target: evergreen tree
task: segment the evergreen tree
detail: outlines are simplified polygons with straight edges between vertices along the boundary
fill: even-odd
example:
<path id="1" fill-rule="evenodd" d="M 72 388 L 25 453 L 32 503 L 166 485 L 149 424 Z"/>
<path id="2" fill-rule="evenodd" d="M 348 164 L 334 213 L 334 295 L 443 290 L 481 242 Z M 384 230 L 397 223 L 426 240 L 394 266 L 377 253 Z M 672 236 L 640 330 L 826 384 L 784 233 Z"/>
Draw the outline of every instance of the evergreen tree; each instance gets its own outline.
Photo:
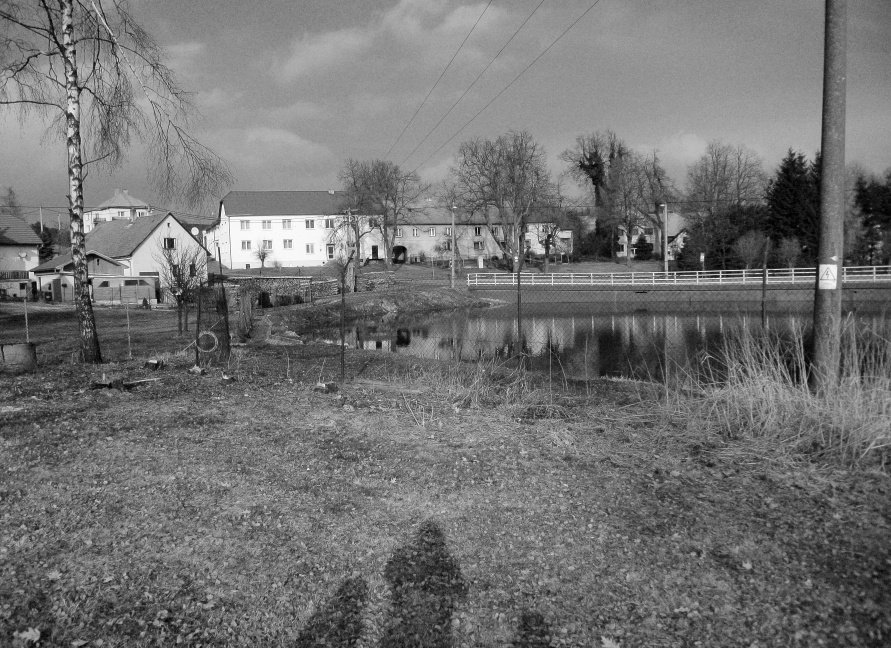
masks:
<path id="1" fill-rule="evenodd" d="M 801 243 L 802 260 L 806 264 L 815 262 L 818 250 L 819 228 L 820 155 L 818 155 L 814 163 L 809 163 L 803 154 L 790 149 L 787 155 L 782 161 L 774 177 L 769 184 L 766 195 L 769 217 L 764 229 L 774 241 L 794 237 Z"/>
<path id="2" fill-rule="evenodd" d="M 874 264 L 888 263 L 891 258 L 891 211 L 891 168 L 885 173 L 884 182 L 873 176 L 868 178 L 863 175 L 858 177 L 855 187 L 855 204 L 861 215 L 862 233 L 853 254 L 855 263 Z"/>
<path id="3" fill-rule="evenodd" d="M 53 247 L 54 239 L 53 235 L 49 228 L 44 228 L 42 231 L 39 223 L 32 223 L 31 226 L 32 230 L 40 237 L 41 243 L 38 249 L 39 260 L 41 264 L 54 256 L 54 251 Z"/>

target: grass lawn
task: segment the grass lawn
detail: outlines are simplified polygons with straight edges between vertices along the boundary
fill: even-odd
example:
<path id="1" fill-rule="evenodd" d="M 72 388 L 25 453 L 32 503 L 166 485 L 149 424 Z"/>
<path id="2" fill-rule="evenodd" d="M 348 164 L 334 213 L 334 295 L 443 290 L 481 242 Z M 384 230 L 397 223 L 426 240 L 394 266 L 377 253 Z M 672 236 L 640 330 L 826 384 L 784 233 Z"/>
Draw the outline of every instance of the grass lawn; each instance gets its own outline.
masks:
<path id="1" fill-rule="evenodd" d="M 311 646 L 887 646 L 891 638 L 891 495 L 887 474 L 765 462 L 752 442 L 704 438 L 664 412 L 656 394 L 632 382 L 599 382 L 586 394 L 551 393 L 526 377 L 477 368 L 419 364 L 409 358 L 350 352 L 348 362 L 363 378 L 330 395 L 311 391 L 318 378 L 331 379 L 340 360 L 330 346 L 287 348 L 257 344 L 239 350 L 233 368 L 238 381 L 224 384 L 214 368 L 205 376 L 188 375 L 191 357 L 171 355 L 167 367 L 151 374 L 138 360 L 91 367 L 63 363 L 2 381 L 0 404 L 0 644 L 19 646 Z M 87 389 L 104 372 L 110 377 L 161 378 L 128 391 Z"/>

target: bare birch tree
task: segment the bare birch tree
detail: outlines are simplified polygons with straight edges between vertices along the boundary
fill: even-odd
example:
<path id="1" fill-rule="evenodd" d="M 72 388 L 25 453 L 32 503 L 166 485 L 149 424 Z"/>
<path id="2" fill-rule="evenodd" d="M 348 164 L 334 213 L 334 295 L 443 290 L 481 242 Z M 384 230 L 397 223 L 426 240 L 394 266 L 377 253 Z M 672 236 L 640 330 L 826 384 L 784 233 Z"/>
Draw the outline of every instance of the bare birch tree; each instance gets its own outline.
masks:
<path id="1" fill-rule="evenodd" d="M 504 237 L 499 242 L 505 255 L 519 258 L 520 265 L 525 251 L 522 242 L 530 216 L 535 210 L 549 206 L 554 194 L 554 188 L 547 166 L 544 149 L 526 131 L 512 131 L 493 140 L 475 139 L 460 144 L 455 166 L 451 170 L 452 181 L 455 187 L 460 210 L 469 216 L 483 215 L 491 232 L 500 227 Z"/>
<path id="2" fill-rule="evenodd" d="M 32 115 L 50 119 L 50 131 L 65 132 L 68 173 L 68 193 L 76 307 L 83 361 L 101 363 L 101 355 L 89 291 L 83 227 L 83 196 L 84 168 L 92 163 L 109 171 L 121 164 L 125 152 L 134 139 L 146 143 L 154 163 L 148 174 L 163 198 L 182 197 L 187 204 L 196 205 L 208 196 L 217 195 L 232 179 L 222 159 L 187 133 L 195 113 L 188 94 L 179 87 L 172 71 L 163 62 L 163 50 L 131 16 L 122 0 L 0 0 L 0 54 L 0 104 L 18 108 L 23 121 Z"/>

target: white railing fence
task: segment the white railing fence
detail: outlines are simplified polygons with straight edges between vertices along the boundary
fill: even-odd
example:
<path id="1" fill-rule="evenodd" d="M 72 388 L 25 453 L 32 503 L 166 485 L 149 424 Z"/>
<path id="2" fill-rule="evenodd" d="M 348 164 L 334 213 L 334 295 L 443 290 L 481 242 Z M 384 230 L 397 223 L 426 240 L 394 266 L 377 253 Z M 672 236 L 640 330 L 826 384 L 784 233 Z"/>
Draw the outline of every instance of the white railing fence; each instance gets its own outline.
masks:
<path id="1" fill-rule="evenodd" d="M 729 270 L 662 272 L 594 273 L 551 273 L 547 274 L 523 272 L 520 277 L 521 286 L 649 286 L 742 285 L 762 284 L 764 277 L 762 269 L 747 270 Z M 891 266 L 856 266 L 842 268 L 842 283 L 891 283 Z M 770 285 L 785 284 L 815 284 L 816 268 L 768 269 L 766 283 Z M 470 273 L 467 277 L 468 287 L 517 286 L 517 273 Z"/>

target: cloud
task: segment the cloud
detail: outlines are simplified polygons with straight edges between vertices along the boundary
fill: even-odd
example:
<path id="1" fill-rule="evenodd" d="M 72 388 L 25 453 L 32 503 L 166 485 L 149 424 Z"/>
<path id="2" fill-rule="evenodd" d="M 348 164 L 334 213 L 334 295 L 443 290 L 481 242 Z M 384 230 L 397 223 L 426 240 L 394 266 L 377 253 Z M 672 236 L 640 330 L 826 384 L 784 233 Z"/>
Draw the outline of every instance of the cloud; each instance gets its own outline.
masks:
<path id="1" fill-rule="evenodd" d="M 389 60 L 391 69 L 416 69 L 419 65 L 441 67 L 448 59 L 445 53 L 453 51 L 474 25 L 485 7 L 485 3 L 458 6 L 450 11 L 445 3 L 435 0 L 402 0 L 363 26 L 301 36 L 293 41 L 283 63 L 274 68 L 282 81 L 289 81 L 349 64 L 353 68 L 374 64 L 374 78 L 382 77 L 380 56 Z M 480 43 L 489 44 L 486 36 L 508 16 L 508 11 L 491 6 L 462 50 L 462 60 L 483 55 L 477 47 Z"/>
<path id="2" fill-rule="evenodd" d="M 292 43 L 290 54 L 279 68 L 279 72 L 282 78 L 289 81 L 312 72 L 323 71 L 331 66 L 349 61 L 357 57 L 372 44 L 373 33 L 355 27 L 314 35 L 305 35 Z"/>
<path id="3" fill-rule="evenodd" d="M 227 129 L 218 133 L 213 144 L 216 148 L 230 163 L 240 188 L 248 189 L 317 188 L 318 184 L 326 187 L 333 179 L 328 178 L 336 167 L 335 157 L 327 146 L 308 139 L 290 130 L 262 126 L 242 129 Z"/>

